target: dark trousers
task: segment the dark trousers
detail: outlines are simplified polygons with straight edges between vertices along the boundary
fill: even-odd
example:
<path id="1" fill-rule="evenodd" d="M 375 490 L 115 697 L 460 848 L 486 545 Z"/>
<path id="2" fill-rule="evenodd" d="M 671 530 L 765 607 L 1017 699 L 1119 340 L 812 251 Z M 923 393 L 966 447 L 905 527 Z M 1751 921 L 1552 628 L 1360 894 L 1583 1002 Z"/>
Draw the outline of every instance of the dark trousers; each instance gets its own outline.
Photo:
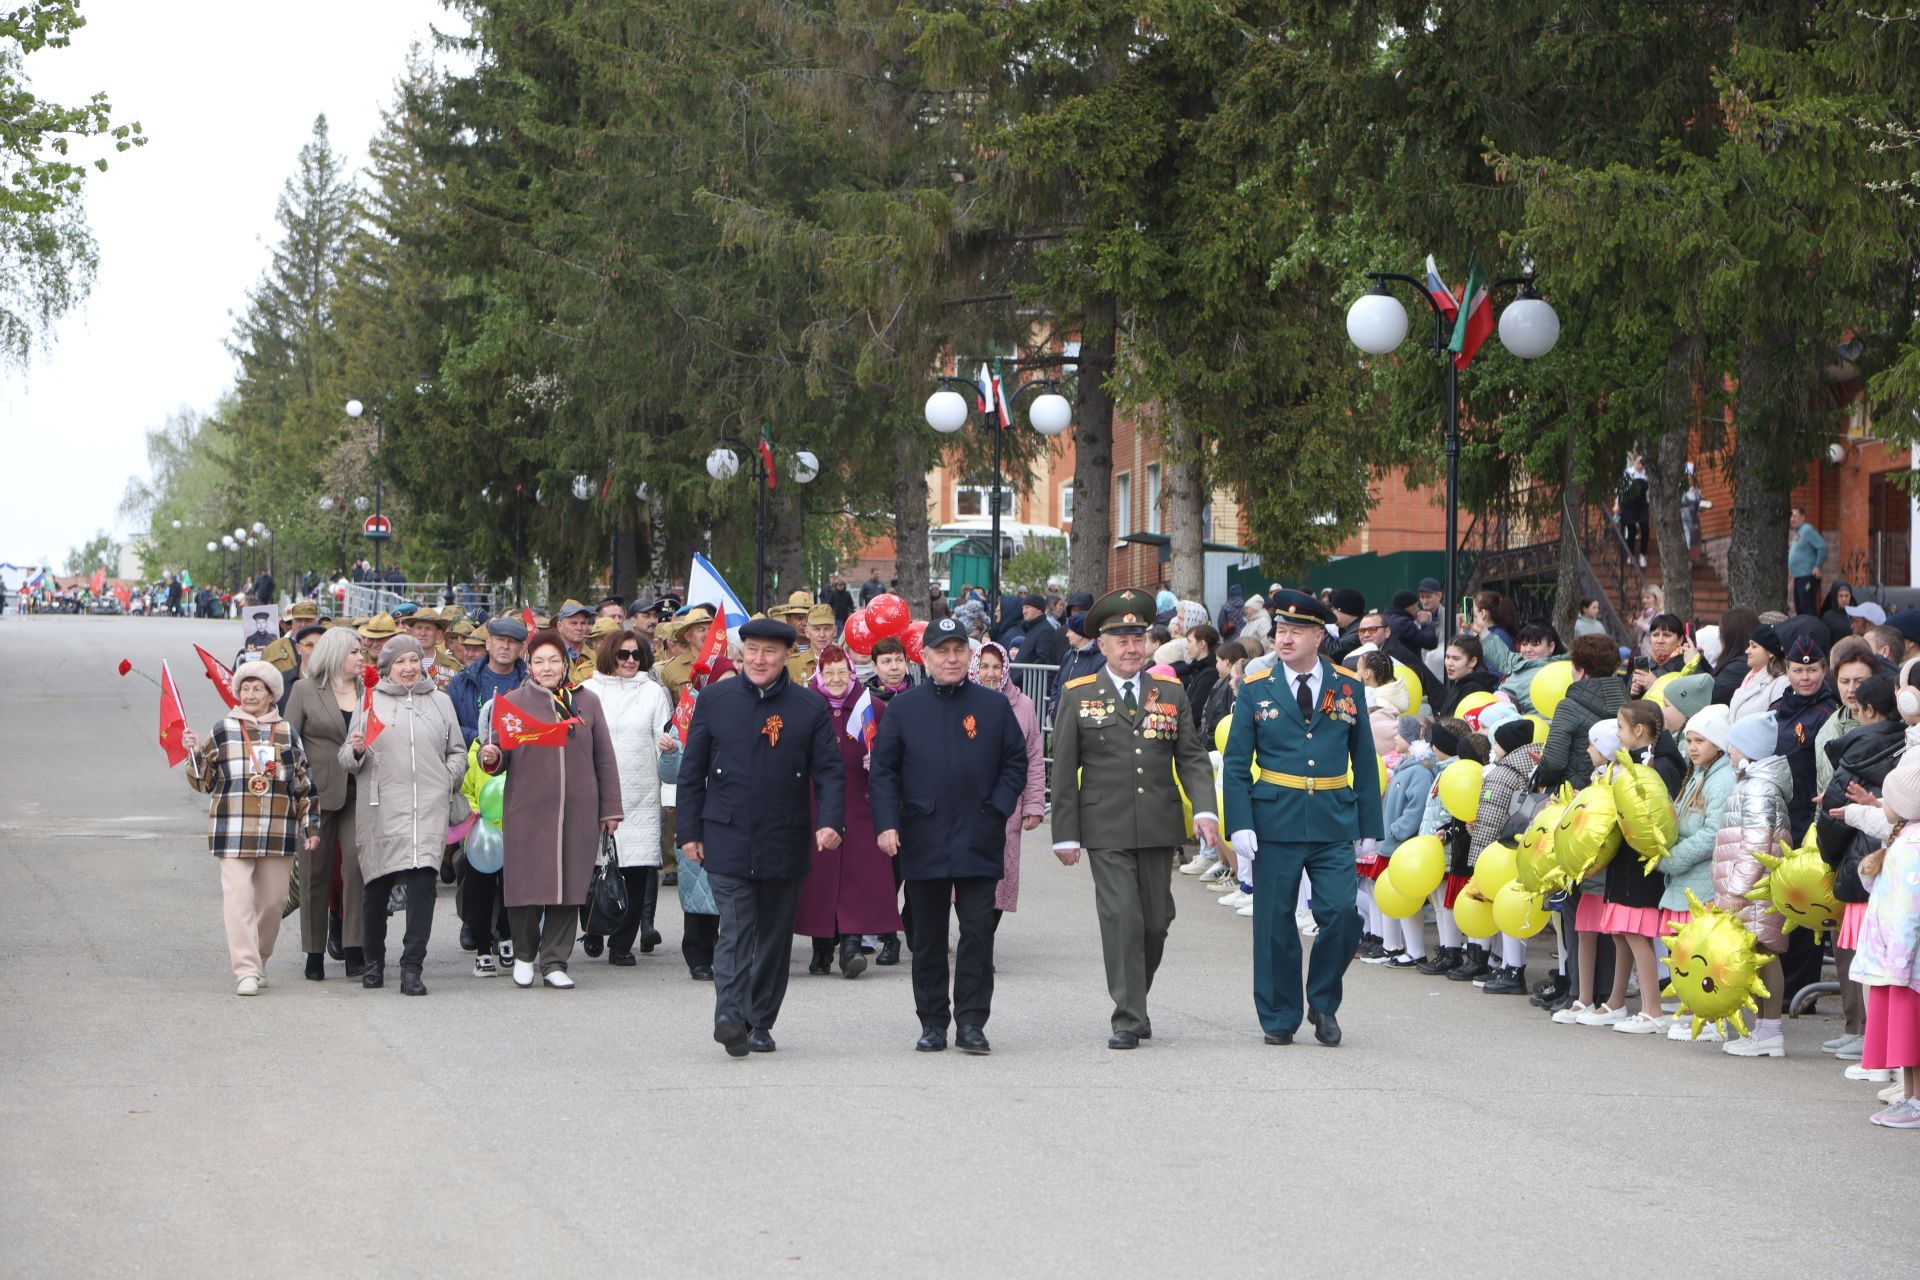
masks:
<path id="1" fill-rule="evenodd" d="M 1087 851 L 1101 933 L 1102 950 L 1109 990 L 1114 1003 L 1112 1030 L 1138 1032 L 1148 1027 L 1147 997 L 1164 951 L 1166 938 L 1176 910 L 1170 883 L 1177 851 L 1171 848 L 1149 849 L 1091 849 Z"/>
<path id="2" fill-rule="evenodd" d="M 1792 578 L 1793 602 L 1793 610 L 1796 615 L 1812 616 L 1818 613 L 1819 578 L 1813 576 L 1805 576 Z"/>
<path id="3" fill-rule="evenodd" d="M 406 901 L 405 928 L 400 964 L 403 970 L 420 971 L 423 966 L 432 925 L 437 867 L 426 867 L 392 872 L 365 882 L 362 918 L 364 955 L 369 964 L 384 964 L 388 921 L 387 902 L 391 891 L 396 885 L 404 887 Z"/>
<path id="4" fill-rule="evenodd" d="M 535 964 L 540 976 L 556 971 L 565 972 L 574 945 L 576 908 L 568 906 L 535 906 L 509 907 L 508 912 L 516 963 L 523 961 Z"/>
<path id="5" fill-rule="evenodd" d="M 1294 916 L 1299 881 L 1304 868 L 1309 880 L 1313 915 L 1319 929 L 1311 949 L 1305 983 L 1306 1006 L 1323 1013 L 1336 1013 L 1342 1000 L 1344 974 L 1353 957 L 1360 927 L 1356 909 L 1357 877 L 1352 840 L 1326 844 L 1285 843 L 1263 836 L 1253 867 L 1254 994 L 1257 1014 L 1264 1032 L 1295 1032 L 1305 1016 L 1301 1002 L 1301 941 Z"/>
<path id="6" fill-rule="evenodd" d="M 961 1027 L 984 1027 L 989 1017 L 993 988 L 993 910 L 997 879 L 982 877 L 905 880 L 906 901 L 912 910 L 912 982 L 918 1016 L 923 1029 L 946 1030 L 950 1021 Z M 959 936 L 952 968 L 952 992 L 949 1000 L 948 929 L 950 899 L 959 923 Z"/>
<path id="7" fill-rule="evenodd" d="M 716 991 L 716 1023 L 726 1020 L 743 1022 L 755 1029 L 772 1030 L 786 993 L 794 920 L 803 882 L 803 877 L 758 880 L 709 872 L 708 878 L 719 913 L 719 928 L 713 962 Z"/>
<path id="8" fill-rule="evenodd" d="M 1646 555 L 1651 545 L 1649 512 L 1643 508 L 1635 511 L 1623 511 L 1620 516 L 1621 527 L 1630 553 L 1638 555 Z"/>
<path id="9" fill-rule="evenodd" d="M 621 868 L 629 897 L 630 909 L 622 924 L 608 938 L 609 953 L 617 955 L 631 953 L 642 928 L 652 930 L 657 904 L 660 871 L 659 867 L 638 866 Z"/>
<path id="10" fill-rule="evenodd" d="M 683 959 L 690 969 L 713 966 L 720 917 L 711 914 L 683 912 L 683 934 L 680 948 Z"/>
<path id="11" fill-rule="evenodd" d="M 484 953 L 493 949 L 499 941 L 509 941 L 512 937 L 502 893 L 502 872 L 481 873 L 468 866 L 464 875 L 464 887 L 459 900 L 460 919 L 472 930 L 477 951 Z"/>

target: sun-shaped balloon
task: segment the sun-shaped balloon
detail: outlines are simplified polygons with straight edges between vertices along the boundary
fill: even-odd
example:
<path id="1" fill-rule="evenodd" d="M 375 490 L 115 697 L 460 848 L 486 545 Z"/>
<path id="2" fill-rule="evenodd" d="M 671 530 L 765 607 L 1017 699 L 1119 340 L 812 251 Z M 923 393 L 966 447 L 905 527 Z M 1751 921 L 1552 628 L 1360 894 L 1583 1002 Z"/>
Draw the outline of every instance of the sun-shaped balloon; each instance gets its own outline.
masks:
<path id="1" fill-rule="evenodd" d="M 1746 896 L 1749 900 L 1765 902 L 1784 919 L 1783 935 L 1798 927 L 1812 930 L 1816 944 L 1823 943 L 1827 932 L 1838 928 L 1843 909 L 1833 895 L 1834 873 L 1814 846 L 1792 849 L 1782 840 L 1782 856 L 1778 858 L 1760 852 L 1755 855 L 1770 872 Z"/>
<path id="2" fill-rule="evenodd" d="M 1671 796 L 1663 779 L 1651 766 L 1635 763 L 1623 749 L 1618 756 L 1620 767 L 1616 769 L 1611 787 L 1624 841 L 1640 854 L 1644 869 L 1650 872 L 1669 854 L 1671 845 L 1677 837 L 1677 826 Z"/>
<path id="3" fill-rule="evenodd" d="M 1561 869 L 1574 881 L 1582 880 L 1609 864 L 1622 842 L 1618 813 L 1610 785 L 1605 781 L 1593 783 L 1575 794 L 1564 810 L 1556 830 L 1556 856 Z"/>
<path id="4" fill-rule="evenodd" d="M 1692 915 L 1687 924 L 1670 926 L 1675 930 L 1669 940 L 1670 980 L 1661 995 L 1680 1000 L 1683 1014 L 1691 1016 L 1691 1037 L 1697 1039 L 1704 1024 L 1713 1023 L 1724 1037 L 1729 1018 L 1741 1036 L 1749 1033 L 1741 1009 L 1759 1010 L 1756 1001 L 1771 995 L 1758 976 L 1766 960 L 1755 951 L 1755 936 L 1732 914 L 1706 906 L 1689 890 L 1687 895 Z"/>
<path id="5" fill-rule="evenodd" d="M 1565 800 L 1545 804 L 1539 809 L 1519 839 L 1515 879 L 1530 892 L 1553 892 L 1569 884 L 1557 861 L 1556 848 L 1557 827 L 1565 809 Z"/>

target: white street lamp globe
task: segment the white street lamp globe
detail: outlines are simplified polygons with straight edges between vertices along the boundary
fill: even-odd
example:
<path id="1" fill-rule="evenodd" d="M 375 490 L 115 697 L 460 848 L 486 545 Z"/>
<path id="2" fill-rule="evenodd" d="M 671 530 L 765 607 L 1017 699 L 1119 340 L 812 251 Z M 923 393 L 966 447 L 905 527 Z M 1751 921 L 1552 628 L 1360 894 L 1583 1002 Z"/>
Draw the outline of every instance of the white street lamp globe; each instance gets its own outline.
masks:
<path id="1" fill-rule="evenodd" d="M 363 511 L 369 506 L 369 500 L 363 495 L 354 497 L 354 509 Z"/>
<path id="2" fill-rule="evenodd" d="M 572 481 L 571 490 L 574 497 L 579 500 L 588 500 L 592 495 L 592 484 L 590 478 L 583 474 L 575 476 Z"/>
<path id="3" fill-rule="evenodd" d="M 216 552 L 219 548 L 219 543 L 209 540 L 206 545 L 207 552 L 212 553 Z"/>
<path id="4" fill-rule="evenodd" d="M 237 527 L 233 532 L 232 536 L 236 542 L 244 541 L 247 536 L 247 529 L 244 527 Z"/>
<path id="5" fill-rule="evenodd" d="M 220 541 L 222 546 L 231 551 L 236 545 L 234 539 L 228 535 L 223 535 Z"/>
<path id="6" fill-rule="evenodd" d="M 1072 407 L 1065 397 L 1055 393 L 1046 393 L 1036 397 L 1029 410 L 1029 420 L 1034 430 L 1045 436 L 1052 437 L 1065 432 L 1072 423 Z"/>
<path id="7" fill-rule="evenodd" d="M 171 522 L 171 528 L 177 531 L 183 528 L 183 521 L 176 519 Z"/>
<path id="8" fill-rule="evenodd" d="M 263 522 L 257 521 L 250 527 L 255 534 L 266 534 L 266 527 Z"/>
<path id="9" fill-rule="evenodd" d="M 1349 308 L 1346 319 L 1347 334 L 1354 345 L 1368 354 L 1382 355 L 1395 351 L 1407 335 L 1409 323 L 1406 310 L 1397 298 L 1385 292 L 1370 292 L 1361 296 Z"/>
<path id="10" fill-rule="evenodd" d="M 634 492 L 635 498 L 642 502 L 648 501 L 650 492 L 646 484 L 643 482 L 636 485 Z"/>
<path id="11" fill-rule="evenodd" d="M 926 402 L 924 413 L 928 425 L 938 432 L 949 434 L 959 431 L 966 423 L 968 416 L 968 406 L 965 398 L 955 391 L 944 388 L 933 393 Z"/>
<path id="12" fill-rule="evenodd" d="M 1499 337 L 1503 346 L 1516 357 L 1527 359 L 1539 358 L 1551 351 L 1556 344 L 1561 329 L 1557 315 L 1547 302 L 1538 298 L 1522 297 L 1511 304 L 1501 313 L 1498 324 Z"/>
<path id="13" fill-rule="evenodd" d="M 730 449 L 722 446 L 713 449 L 707 456 L 705 465 L 708 473 L 714 480 L 729 480 L 738 474 L 739 466 L 738 456 Z"/>
<path id="14" fill-rule="evenodd" d="M 317 504 L 320 511 L 324 513 L 332 511 L 335 505 L 335 499 L 330 495 L 324 495 L 319 499 Z"/>
<path id="15" fill-rule="evenodd" d="M 794 481 L 800 484 L 807 484 L 817 478 L 820 468 L 818 458 L 812 451 L 803 449 L 796 452 L 795 457 Z"/>
<path id="16" fill-rule="evenodd" d="M 364 411 L 364 407 L 361 401 L 357 399 L 350 399 L 345 406 L 345 411 L 348 416 L 356 419 L 360 417 Z"/>

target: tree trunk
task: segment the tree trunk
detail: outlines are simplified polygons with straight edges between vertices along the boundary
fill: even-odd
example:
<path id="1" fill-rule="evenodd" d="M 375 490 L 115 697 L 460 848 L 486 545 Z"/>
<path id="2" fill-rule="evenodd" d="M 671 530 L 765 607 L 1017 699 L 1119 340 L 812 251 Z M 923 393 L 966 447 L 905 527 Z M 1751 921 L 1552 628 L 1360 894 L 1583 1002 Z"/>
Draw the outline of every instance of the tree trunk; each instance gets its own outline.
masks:
<path id="1" fill-rule="evenodd" d="M 1204 560 L 1202 530 L 1202 513 L 1205 503 L 1203 472 L 1194 433 L 1179 405 L 1168 404 L 1164 436 L 1167 516 L 1170 541 L 1170 588 L 1179 599 L 1204 601 Z"/>
<path id="2" fill-rule="evenodd" d="M 799 590 L 814 592 L 818 585 L 809 581 L 804 557 L 804 534 L 806 511 L 806 487 L 795 482 L 790 475 L 776 477 L 776 488 L 768 493 L 768 530 L 766 556 L 769 581 L 766 598 L 769 603 L 777 599 L 784 599 Z"/>
<path id="3" fill-rule="evenodd" d="M 925 445 L 916 428 L 907 425 L 894 431 L 895 572 L 899 583 L 899 594 L 906 600 L 915 619 L 929 618 L 930 559 Z"/>
<path id="4" fill-rule="evenodd" d="M 1772 390 L 1766 352 L 1750 340 L 1742 344 L 1733 451 L 1733 489 L 1727 583 L 1731 605 L 1762 611 L 1787 610 L 1787 522 L 1790 506 L 1788 486 L 1781 483 L 1769 456 L 1767 433 L 1787 431 L 1787 423 L 1775 420 L 1769 408 L 1786 409 L 1784 397 Z"/>
<path id="5" fill-rule="evenodd" d="M 1676 328 L 1670 343 L 1666 382 L 1661 398 L 1666 429 L 1646 458 L 1652 526 L 1661 557 L 1665 609 L 1686 621 L 1694 618 L 1691 560 L 1687 552 L 1680 500 L 1688 484 L 1685 470 L 1695 409 L 1694 392 L 1697 374 L 1697 335 Z"/>
<path id="6" fill-rule="evenodd" d="M 1074 431 L 1076 452 L 1073 488 L 1073 520 L 1068 589 L 1100 596 L 1108 590 L 1108 562 L 1114 534 L 1111 521 L 1111 500 L 1114 400 L 1107 381 L 1112 372 L 1116 345 L 1117 307 L 1113 295 L 1101 293 L 1090 299 L 1083 315 Z"/>
<path id="7" fill-rule="evenodd" d="M 1563 462 L 1562 501 L 1560 519 L 1562 533 L 1553 624 L 1563 643 L 1571 644 L 1583 589 L 1581 532 L 1572 514 L 1583 510 L 1584 490 L 1576 466 L 1576 450 L 1571 440 L 1566 447 Z"/>

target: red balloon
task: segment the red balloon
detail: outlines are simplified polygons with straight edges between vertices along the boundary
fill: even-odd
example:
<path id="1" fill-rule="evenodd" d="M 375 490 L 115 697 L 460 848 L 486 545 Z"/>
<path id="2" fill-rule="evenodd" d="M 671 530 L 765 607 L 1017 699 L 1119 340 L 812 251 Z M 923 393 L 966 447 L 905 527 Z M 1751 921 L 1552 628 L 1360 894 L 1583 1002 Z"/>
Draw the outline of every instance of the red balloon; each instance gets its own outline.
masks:
<path id="1" fill-rule="evenodd" d="M 848 617 L 844 630 L 844 644 L 847 650 L 856 655 L 864 657 L 869 655 L 876 637 L 872 633 L 866 611 L 862 609 L 854 612 Z"/>
<path id="2" fill-rule="evenodd" d="M 864 609 L 871 634 L 876 638 L 900 635 L 907 630 L 911 619 L 909 607 L 904 599 L 892 594 L 881 594 L 870 602 Z"/>
<path id="3" fill-rule="evenodd" d="M 917 664 L 923 661 L 923 636 L 928 624 L 926 620 L 917 620 L 911 622 L 902 635 L 903 646 L 910 661 Z"/>

